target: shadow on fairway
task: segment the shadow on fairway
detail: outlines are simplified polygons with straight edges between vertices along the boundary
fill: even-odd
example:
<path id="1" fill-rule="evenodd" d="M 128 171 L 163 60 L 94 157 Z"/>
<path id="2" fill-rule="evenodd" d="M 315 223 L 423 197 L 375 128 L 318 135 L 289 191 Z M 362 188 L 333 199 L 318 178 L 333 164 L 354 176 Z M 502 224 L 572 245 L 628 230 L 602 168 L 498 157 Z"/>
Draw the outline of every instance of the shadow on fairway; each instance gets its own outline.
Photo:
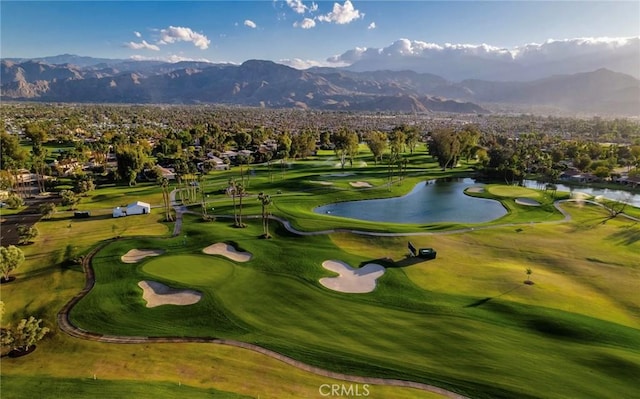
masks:
<path id="1" fill-rule="evenodd" d="M 498 298 L 511 292 L 522 287 L 523 285 L 518 284 L 520 285 L 515 286 L 512 288 L 496 296 L 483 298 L 464 306 L 465 308 L 474 307 L 478 307 L 485 304 L 493 299 Z"/>
<path id="2" fill-rule="evenodd" d="M 608 236 L 607 238 L 614 241 L 620 245 L 631 245 L 639 241 L 640 241 L 640 229 L 634 225 L 630 226 L 626 226 L 622 227 L 616 232 Z"/>
<path id="3" fill-rule="evenodd" d="M 381 265 L 387 268 L 398 268 L 410 266 L 421 263 L 430 261 L 433 259 L 428 259 L 406 255 L 404 259 L 396 262 L 389 258 L 382 258 L 376 259 L 361 263 L 360 266 L 361 267 L 368 263 L 376 263 Z"/>

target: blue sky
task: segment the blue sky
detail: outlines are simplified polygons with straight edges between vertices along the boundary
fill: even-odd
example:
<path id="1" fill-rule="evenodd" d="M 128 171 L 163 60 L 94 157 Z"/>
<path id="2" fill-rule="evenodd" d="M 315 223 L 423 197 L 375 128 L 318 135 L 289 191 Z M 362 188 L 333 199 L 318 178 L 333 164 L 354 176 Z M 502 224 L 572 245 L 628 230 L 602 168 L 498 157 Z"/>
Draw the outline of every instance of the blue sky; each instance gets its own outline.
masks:
<path id="1" fill-rule="evenodd" d="M 357 48 L 367 47 L 382 48 L 401 38 L 439 44 L 483 44 L 510 49 L 530 43 L 541 43 L 549 39 L 567 39 L 581 37 L 623 37 L 640 36 L 640 2 L 588 2 L 574 1 L 552 2 L 372 1 L 303 1 L 299 0 L 231 1 L 130 1 L 126 2 L 64 1 L 9 1 L 1 0 L 1 57 L 40 57 L 65 53 L 111 58 L 204 59 L 215 62 L 242 62 L 248 59 L 294 60 L 322 63 L 329 57 Z M 302 28 L 305 17 L 307 30 Z"/>

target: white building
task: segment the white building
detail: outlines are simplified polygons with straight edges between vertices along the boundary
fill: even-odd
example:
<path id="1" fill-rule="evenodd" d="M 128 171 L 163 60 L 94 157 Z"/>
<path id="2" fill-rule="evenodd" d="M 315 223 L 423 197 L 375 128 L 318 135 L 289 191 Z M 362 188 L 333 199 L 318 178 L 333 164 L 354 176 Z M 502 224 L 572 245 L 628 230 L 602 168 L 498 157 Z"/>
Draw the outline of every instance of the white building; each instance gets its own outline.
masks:
<path id="1" fill-rule="evenodd" d="M 117 207 L 113 209 L 112 214 L 113 217 L 121 217 L 130 215 L 149 214 L 151 211 L 151 205 L 147 203 L 140 201 L 136 201 L 126 206 L 126 208 Z"/>
<path id="2" fill-rule="evenodd" d="M 138 201 L 137 201 L 126 206 L 126 215 L 148 214 L 151 212 L 151 208 L 150 204 L 144 202 Z"/>

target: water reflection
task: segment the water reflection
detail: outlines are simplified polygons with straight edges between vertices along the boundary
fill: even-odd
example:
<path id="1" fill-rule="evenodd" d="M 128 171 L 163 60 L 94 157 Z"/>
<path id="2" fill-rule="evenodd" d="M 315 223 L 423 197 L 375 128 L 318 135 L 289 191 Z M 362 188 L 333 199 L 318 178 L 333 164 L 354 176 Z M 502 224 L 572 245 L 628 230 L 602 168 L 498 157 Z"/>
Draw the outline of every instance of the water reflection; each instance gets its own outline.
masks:
<path id="1" fill-rule="evenodd" d="M 424 223 L 445 222 L 478 223 L 494 220 L 506 214 L 506 209 L 497 201 L 471 197 L 464 194 L 464 189 L 470 186 L 479 186 L 471 178 L 448 181 L 437 181 L 433 180 L 419 183 L 406 195 L 402 197 L 335 203 L 315 208 L 313 212 L 362 220 L 399 223 Z"/>

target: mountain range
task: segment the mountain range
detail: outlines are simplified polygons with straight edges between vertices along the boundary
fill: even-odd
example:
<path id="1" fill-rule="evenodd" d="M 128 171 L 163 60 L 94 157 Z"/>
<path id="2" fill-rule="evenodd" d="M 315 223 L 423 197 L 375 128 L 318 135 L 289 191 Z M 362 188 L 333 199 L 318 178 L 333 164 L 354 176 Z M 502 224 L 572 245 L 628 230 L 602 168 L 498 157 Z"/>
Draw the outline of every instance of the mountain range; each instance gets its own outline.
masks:
<path id="1" fill-rule="evenodd" d="M 279 108 L 307 108 L 331 110 L 359 111 L 487 113 L 497 109 L 525 110 L 538 108 L 555 109 L 565 113 L 631 116 L 640 115 L 640 79 L 603 68 L 589 72 L 559 75 L 528 81 L 496 81 L 469 79 L 453 82 L 438 75 L 404 70 L 357 71 L 341 68 L 315 68 L 300 70 L 269 61 L 249 60 L 240 65 L 188 61 L 178 62 L 116 60 L 62 55 L 37 59 L 3 59 L 1 63 L 0 94 L 2 100 L 20 100 L 58 102 L 200 104 L 208 103 Z"/>

